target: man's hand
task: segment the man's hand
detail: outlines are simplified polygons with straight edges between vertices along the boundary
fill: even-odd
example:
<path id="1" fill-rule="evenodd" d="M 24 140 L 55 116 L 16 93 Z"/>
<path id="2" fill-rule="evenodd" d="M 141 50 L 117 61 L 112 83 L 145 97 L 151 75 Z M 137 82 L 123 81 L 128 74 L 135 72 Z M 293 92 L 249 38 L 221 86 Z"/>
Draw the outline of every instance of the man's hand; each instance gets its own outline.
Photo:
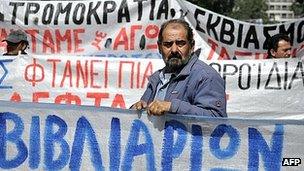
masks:
<path id="1" fill-rule="evenodd" d="M 159 116 L 164 114 L 164 113 L 169 111 L 171 106 L 171 102 L 166 101 L 154 100 L 155 101 L 151 102 L 147 108 L 147 113 L 150 115 L 157 115 Z"/>
<path id="2" fill-rule="evenodd" d="M 147 103 L 144 101 L 141 100 L 132 105 L 131 109 L 142 110 L 142 109 L 146 109 L 147 107 Z"/>

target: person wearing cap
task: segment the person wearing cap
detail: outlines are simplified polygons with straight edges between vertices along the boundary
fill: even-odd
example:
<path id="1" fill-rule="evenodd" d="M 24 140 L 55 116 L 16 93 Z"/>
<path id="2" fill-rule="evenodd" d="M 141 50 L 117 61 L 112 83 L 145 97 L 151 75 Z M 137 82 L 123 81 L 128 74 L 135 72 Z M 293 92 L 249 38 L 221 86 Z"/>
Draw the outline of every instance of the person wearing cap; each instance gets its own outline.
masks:
<path id="1" fill-rule="evenodd" d="M 19 55 L 19 53 L 24 55 L 28 54 L 25 51 L 29 44 L 27 38 L 27 36 L 25 32 L 21 30 L 15 30 L 11 32 L 10 33 L 6 39 L 2 41 L 6 41 L 7 43 L 7 52 L 2 55 L 7 55 L 14 56 Z"/>

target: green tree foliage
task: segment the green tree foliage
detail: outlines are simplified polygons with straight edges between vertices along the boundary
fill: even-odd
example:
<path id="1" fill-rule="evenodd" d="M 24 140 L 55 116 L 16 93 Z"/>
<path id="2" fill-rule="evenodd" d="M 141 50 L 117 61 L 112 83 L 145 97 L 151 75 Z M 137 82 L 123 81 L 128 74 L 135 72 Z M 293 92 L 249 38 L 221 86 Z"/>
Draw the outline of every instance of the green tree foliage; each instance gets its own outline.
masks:
<path id="1" fill-rule="evenodd" d="M 293 10 L 296 16 L 297 15 L 301 17 L 304 17 L 304 0 L 298 0 L 292 4 L 291 8 L 292 12 Z"/>
<path id="2" fill-rule="evenodd" d="M 262 19 L 264 23 L 268 21 L 269 20 L 267 15 L 266 12 L 266 11 L 268 8 L 266 3 L 265 0 L 235 0 L 235 5 L 231 14 L 230 17 L 240 20 L 247 21 L 255 19 Z"/>
<path id="3" fill-rule="evenodd" d="M 229 16 L 230 12 L 231 13 L 234 6 L 234 1 L 236 0 L 187 0 L 190 2 L 204 8 L 217 13 L 224 15 Z"/>
<path id="4" fill-rule="evenodd" d="M 265 0 L 187 0 L 190 2 L 204 8 L 223 15 L 228 16 L 232 18 L 244 21 L 250 21 L 256 19 L 262 19 L 264 23 L 269 21 L 267 20 L 269 20 L 267 15 L 265 11 L 268 9 L 267 5 Z"/>

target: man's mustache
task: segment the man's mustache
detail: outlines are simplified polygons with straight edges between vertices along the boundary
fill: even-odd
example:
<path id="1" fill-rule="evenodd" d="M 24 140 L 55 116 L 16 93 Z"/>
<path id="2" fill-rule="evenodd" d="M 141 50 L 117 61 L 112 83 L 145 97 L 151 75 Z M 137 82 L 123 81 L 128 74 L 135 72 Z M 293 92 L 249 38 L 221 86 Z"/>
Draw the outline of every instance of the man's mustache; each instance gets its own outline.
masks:
<path id="1" fill-rule="evenodd" d="M 174 53 L 170 54 L 170 56 L 168 57 L 168 61 L 169 60 L 173 58 L 182 59 L 182 56 L 178 53 Z"/>

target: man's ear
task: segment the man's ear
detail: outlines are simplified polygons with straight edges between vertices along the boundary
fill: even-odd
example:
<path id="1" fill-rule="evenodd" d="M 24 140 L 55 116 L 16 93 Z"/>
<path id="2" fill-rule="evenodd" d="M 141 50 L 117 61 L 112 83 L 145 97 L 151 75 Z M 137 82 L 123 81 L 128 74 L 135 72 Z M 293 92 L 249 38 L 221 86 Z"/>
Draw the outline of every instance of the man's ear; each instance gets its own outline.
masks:
<path id="1" fill-rule="evenodd" d="M 195 40 L 192 40 L 191 45 L 193 48 L 195 45 Z"/>
<path id="2" fill-rule="evenodd" d="M 160 54 L 162 54 L 161 45 L 162 44 L 158 41 L 157 40 L 158 50 Z"/>
<path id="3" fill-rule="evenodd" d="M 191 45 L 190 43 L 191 47 L 191 51 L 193 52 L 194 51 L 195 41 L 196 40 L 192 40 Z"/>
<path id="4" fill-rule="evenodd" d="M 270 52 L 272 56 L 276 56 L 276 53 L 273 48 L 272 50 L 271 48 Z"/>

